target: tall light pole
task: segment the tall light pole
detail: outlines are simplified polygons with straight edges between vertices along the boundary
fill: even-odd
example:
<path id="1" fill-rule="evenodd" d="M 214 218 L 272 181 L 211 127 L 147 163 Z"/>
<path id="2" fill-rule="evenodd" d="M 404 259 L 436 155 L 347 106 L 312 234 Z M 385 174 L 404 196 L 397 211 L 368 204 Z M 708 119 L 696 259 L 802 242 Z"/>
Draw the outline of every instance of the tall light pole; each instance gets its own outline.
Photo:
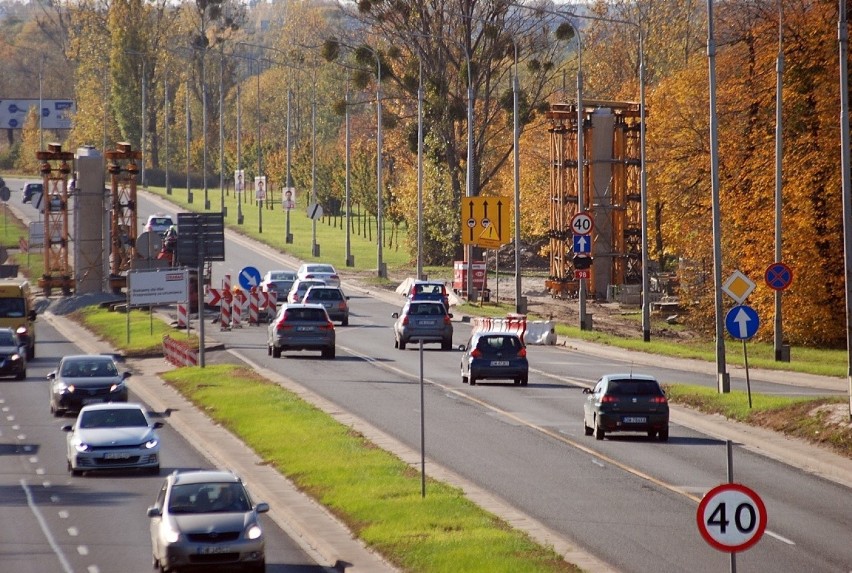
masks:
<path id="1" fill-rule="evenodd" d="M 224 216 L 227 216 L 227 210 L 224 199 L 224 140 L 224 103 L 223 99 L 224 83 L 224 44 L 220 44 L 220 51 L 219 99 L 219 160 L 220 182 L 220 210 Z"/>
<path id="2" fill-rule="evenodd" d="M 779 264 L 782 260 L 782 198 L 783 174 L 782 170 L 783 152 L 783 107 L 782 102 L 784 61 L 783 44 L 783 11 L 782 2 L 778 0 L 778 52 L 776 62 L 776 119 L 775 144 L 775 262 Z M 785 356 L 783 341 L 782 312 L 782 291 L 777 289 L 774 293 L 774 327 L 773 332 L 775 361 L 789 361 L 789 355 Z"/>
<path id="3" fill-rule="evenodd" d="M 345 258 L 345 263 L 347 267 L 354 266 L 354 260 L 351 251 L 351 147 L 350 120 L 349 110 L 350 98 L 348 72 L 344 107 L 345 115 L 345 197 L 346 219 Z"/>
<path id="4" fill-rule="evenodd" d="M 169 128 L 170 116 L 170 101 L 168 85 L 169 87 L 168 73 L 164 79 L 164 125 L 165 147 L 165 183 L 167 195 L 172 195 L 172 189 L 170 175 L 170 140 L 169 136 L 170 132 Z"/>
<path id="5" fill-rule="evenodd" d="M 147 68 L 145 55 L 141 52 L 133 50 L 125 50 L 125 53 L 139 56 L 142 61 L 141 92 L 141 132 L 140 136 L 141 148 L 141 182 L 143 189 L 146 184 L 145 170 L 146 166 L 146 149 L 147 113 L 146 106 L 146 78 Z"/>
<path id="6" fill-rule="evenodd" d="M 204 209 L 209 211 L 210 207 L 208 184 L 208 124 L 207 101 L 206 67 L 205 63 L 206 55 L 206 50 L 202 50 L 201 55 L 202 112 L 202 116 L 203 132 L 202 136 L 203 142 L 203 177 L 204 199 Z"/>
<path id="7" fill-rule="evenodd" d="M 840 92 L 841 110 L 840 117 L 841 139 L 842 193 L 844 239 L 844 263 L 845 269 L 847 352 L 848 359 L 847 376 L 849 391 L 849 415 L 852 420 L 852 293 L 850 289 L 852 285 L 852 182 L 850 182 L 850 140 L 848 86 L 848 33 L 845 0 L 839 0 L 839 11 L 838 34 L 840 70 Z"/>
<path id="8" fill-rule="evenodd" d="M 418 105 L 418 133 L 417 178 L 417 262 L 416 275 L 418 280 L 423 280 L 423 209 L 423 102 L 424 98 L 423 85 L 423 70 L 422 53 L 419 60 Z"/>
<path id="9" fill-rule="evenodd" d="M 718 148 L 718 133 L 716 107 L 715 43 L 713 21 L 713 9 L 712 0 L 707 0 L 708 22 L 708 33 L 707 48 L 709 73 L 710 137 L 712 196 L 713 241 L 714 265 L 714 295 L 716 319 L 715 333 L 716 343 L 717 385 L 719 393 L 730 393 L 730 379 L 726 369 L 723 310 L 722 301 L 722 279 L 720 201 L 720 190 Z"/>
<path id="10" fill-rule="evenodd" d="M 288 190 L 292 189 L 291 168 L 291 107 L 292 91 L 288 85 L 287 96 L 286 134 L 286 163 L 285 186 Z M 287 207 L 286 214 L 285 243 L 289 244 L 293 242 L 293 237 L 290 230 L 290 213 L 291 209 Z"/>
<path id="11" fill-rule="evenodd" d="M 386 278 L 386 272 L 383 260 L 383 194 L 382 173 L 383 165 L 382 161 L 383 143 L 382 118 L 382 95 L 381 72 L 381 61 L 379 53 L 377 51 L 370 49 L 376 58 L 377 66 L 377 86 L 376 97 L 377 119 L 377 264 L 378 268 L 377 273 L 379 278 Z"/>

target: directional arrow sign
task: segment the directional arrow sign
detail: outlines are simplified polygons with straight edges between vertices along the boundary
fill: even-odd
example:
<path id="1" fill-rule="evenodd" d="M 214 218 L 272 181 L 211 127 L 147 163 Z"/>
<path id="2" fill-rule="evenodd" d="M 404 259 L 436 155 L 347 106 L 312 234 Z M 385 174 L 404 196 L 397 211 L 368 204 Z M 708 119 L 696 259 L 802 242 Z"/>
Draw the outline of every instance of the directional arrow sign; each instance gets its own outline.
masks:
<path id="1" fill-rule="evenodd" d="M 461 211 L 462 243 L 488 248 L 495 248 L 511 242 L 510 233 L 510 201 L 501 197 L 477 196 L 461 198 Z"/>
<path id="2" fill-rule="evenodd" d="M 573 236 L 574 254 L 587 254 L 591 252 L 591 240 L 590 236 L 586 235 L 574 234 Z"/>
<path id="3" fill-rule="evenodd" d="M 759 327 L 760 323 L 759 317 L 756 311 L 752 308 L 746 305 L 739 305 L 734 307 L 727 313 L 725 321 L 727 330 L 735 339 L 746 340 L 754 336 Z"/>
<path id="4" fill-rule="evenodd" d="M 238 279 L 240 284 L 243 289 L 248 290 L 259 285 L 262 279 L 260 272 L 257 268 L 251 266 L 247 266 L 240 271 Z"/>

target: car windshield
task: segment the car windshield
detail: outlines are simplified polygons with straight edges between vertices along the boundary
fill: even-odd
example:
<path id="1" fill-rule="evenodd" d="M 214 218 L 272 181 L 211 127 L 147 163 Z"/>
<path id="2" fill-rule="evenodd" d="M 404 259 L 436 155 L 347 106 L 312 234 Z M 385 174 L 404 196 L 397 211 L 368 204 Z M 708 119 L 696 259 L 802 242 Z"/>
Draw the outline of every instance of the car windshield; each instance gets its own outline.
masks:
<path id="1" fill-rule="evenodd" d="M 319 321 L 326 322 L 327 320 L 325 312 L 322 308 L 287 308 L 285 315 L 285 320 L 292 321 L 309 321 L 314 322 Z"/>
<path id="2" fill-rule="evenodd" d="M 0 318 L 20 318 L 25 316 L 25 302 L 23 298 L 0 298 Z"/>
<path id="3" fill-rule="evenodd" d="M 133 427 L 147 427 L 148 423 L 144 414 L 140 409 L 109 409 L 107 410 L 98 410 L 86 411 L 80 414 L 79 428 L 83 429 L 104 428 Z"/>
<path id="4" fill-rule="evenodd" d="M 480 338 L 477 344 L 477 348 L 481 351 L 486 352 L 504 352 L 513 351 L 517 352 L 521 346 L 520 341 L 518 338 L 511 336 L 488 336 Z"/>
<path id="5" fill-rule="evenodd" d="M 16 346 L 17 344 L 13 333 L 8 331 L 4 332 L 0 332 L 0 346 Z"/>
<path id="6" fill-rule="evenodd" d="M 247 512 L 252 508 L 244 488 L 238 483 L 200 483 L 198 484 L 177 484 L 172 489 L 168 506 L 169 512 L 175 514 L 190 514 L 228 512 Z"/>
<path id="7" fill-rule="evenodd" d="M 171 218 L 156 217 L 149 220 L 149 224 L 153 227 L 168 227 L 174 224 Z"/>
<path id="8" fill-rule="evenodd" d="M 606 393 L 612 395 L 626 396 L 635 395 L 662 395 L 662 391 L 658 384 L 653 381 L 629 379 L 623 380 L 610 380 Z"/>
<path id="9" fill-rule="evenodd" d="M 335 289 L 311 288 L 306 294 L 306 300 L 338 300 L 336 301 L 343 300 L 339 290 Z"/>
<path id="10" fill-rule="evenodd" d="M 326 265 L 317 265 L 313 266 L 307 267 L 307 271 L 311 273 L 334 273 L 335 271 L 333 267 Z"/>
<path id="11" fill-rule="evenodd" d="M 115 376 L 118 374 L 117 369 L 112 361 L 69 361 L 63 363 L 59 373 L 63 377 L 104 377 Z"/>
<path id="12" fill-rule="evenodd" d="M 293 280 L 295 273 L 287 272 L 284 271 L 280 272 L 271 272 L 268 280 L 276 281 L 289 280 Z"/>

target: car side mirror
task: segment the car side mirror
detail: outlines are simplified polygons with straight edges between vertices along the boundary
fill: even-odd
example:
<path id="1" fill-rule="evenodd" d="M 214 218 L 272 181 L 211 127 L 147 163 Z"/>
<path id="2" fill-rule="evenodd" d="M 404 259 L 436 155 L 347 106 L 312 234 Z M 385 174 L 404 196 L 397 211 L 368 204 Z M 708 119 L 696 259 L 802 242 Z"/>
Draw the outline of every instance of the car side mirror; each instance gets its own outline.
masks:
<path id="1" fill-rule="evenodd" d="M 164 423 L 162 422 L 155 422 L 152 427 L 155 429 L 158 429 L 164 427 Z"/>
<path id="2" fill-rule="evenodd" d="M 159 507 L 155 506 L 152 506 L 148 508 L 146 513 L 149 518 L 159 517 L 163 514 L 162 513 Z"/>
<path id="3" fill-rule="evenodd" d="M 61 430 L 65 432 L 69 432 L 73 431 L 73 426 L 71 425 L 65 425 L 61 427 Z"/>
<path id="4" fill-rule="evenodd" d="M 397 312 L 392 313 L 392 318 L 399 318 L 399 313 Z"/>
<path id="5" fill-rule="evenodd" d="M 453 314 L 452 313 L 448 313 L 448 317 L 452 319 L 453 318 Z"/>
<path id="6" fill-rule="evenodd" d="M 583 390 L 583 394 L 593 394 L 594 392 L 595 391 L 591 388 L 584 388 Z"/>
<path id="7" fill-rule="evenodd" d="M 122 375 L 122 379 L 124 380 L 130 377 L 131 377 L 132 373 L 129 371 L 124 371 Z"/>
<path id="8" fill-rule="evenodd" d="M 35 310 L 30 310 L 28 314 L 28 319 L 31 323 L 32 322 L 36 321 L 37 315 L 37 314 Z"/>
<path id="9" fill-rule="evenodd" d="M 56 377 L 56 371 L 50 371 L 46 376 L 47 379 L 50 380 L 54 380 Z"/>
<path id="10" fill-rule="evenodd" d="M 269 511 L 270 507 L 268 503 L 264 502 L 260 502 L 256 504 L 255 509 L 257 513 L 265 513 Z"/>

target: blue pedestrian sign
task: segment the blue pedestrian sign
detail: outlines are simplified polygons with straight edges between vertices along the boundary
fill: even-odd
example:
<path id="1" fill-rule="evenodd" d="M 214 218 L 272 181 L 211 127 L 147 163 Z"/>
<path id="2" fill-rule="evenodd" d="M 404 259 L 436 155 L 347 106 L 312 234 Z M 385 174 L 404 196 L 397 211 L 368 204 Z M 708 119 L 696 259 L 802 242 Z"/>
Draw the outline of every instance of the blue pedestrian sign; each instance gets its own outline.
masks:
<path id="1" fill-rule="evenodd" d="M 748 305 L 739 305 L 734 307 L 727 313 L 725 321 L 726 328 L 733 338 L 743 340 L 747 340 L 754 336 L 760 325 L 760 320 L 756 311 Z"/>
<path id="2" fill-rule="evenodd" d="M 576 254 L 587 254 L 591 253 L 591 238 L 589 235 L 573 234 L 573 252 Z"/>
<path id="3" fill-rule="evenodd" d="M 260 272 L 257 268 L 251 266 L 247 266 L 240 271 L 238 279 L 240 285 L 244 290 L 248 290 L 259 285 L 262 279 Z"/>

